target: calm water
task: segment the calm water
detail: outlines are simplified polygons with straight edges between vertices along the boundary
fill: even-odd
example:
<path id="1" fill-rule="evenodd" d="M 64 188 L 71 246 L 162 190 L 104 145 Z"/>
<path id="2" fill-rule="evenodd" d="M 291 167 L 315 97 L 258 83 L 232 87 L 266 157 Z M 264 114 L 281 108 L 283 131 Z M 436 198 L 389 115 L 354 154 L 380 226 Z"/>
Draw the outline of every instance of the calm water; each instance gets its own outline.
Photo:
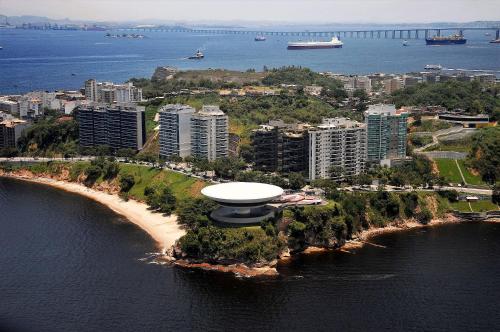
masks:
<path id="1" fill-rule="evenodd" d="M 352 254 L 327 254 L 300 258 L 279 269 L 284 276 L 277 280 L 242 280 L 221 274 L 186 270 L 144 262 L 154 248 L 150 239 L 141 231 L 104 207 L 87 199 L 43 186 L 0 178 L 0 330 L 17 331 L 109 331 L 238 330 L 341 330 L 438 331 L 447 330 L 464 331 L 480 330 L 491 331 L 500 327 L 500 314 L 498 310 L 500 275 L 500 224 L 482 224 L 452 225 L 385 236 L 373 241 L 386 247 L 367 247 Z"/>
<path id="2" fill-rule="evenodd" d="M 143 40 L 106 38 L 104 32 L 58 31 L 40 31 L 0 29 L 0 45 L 4 47 L 0 54 L 0 93 L 19 93 L 33 90 L 76 89 L 83 85 L 83 81 L 89 78 L 119 82 L 134 77 L 150 77 L 157 66 L 169 65 L 184 69 L 201 68 L 220 68 L 244 70 L 251 68 L 261 70 L 265 65 L 271 68 L 286 65 L 301 65 L 320 71 L 332 71 L 341 73 L 406 72 L 423 70 L 424 64 L 440 64 L 448 68 L 482 69 L 500 71 L 500 45 L 487 43 L 493 36 L 485 36 L 483 32 L 466 32 L 468 45 L 443 46 L 434 47 L 426 46 L 424 40 L 410 40 L 410 47 L 403 47 L 400 39 L 357 39 L 345 38 L 343 49 L 286 51 L 286 42 L 300 37 L 269 36 L 267 42 L 253 42 L 253 35 L 206 35 L 182 33 L 143 32 L 148 38 Z M 198 49 L 202 49 L 206 57 L 201 61 L 186 60 Z"/>

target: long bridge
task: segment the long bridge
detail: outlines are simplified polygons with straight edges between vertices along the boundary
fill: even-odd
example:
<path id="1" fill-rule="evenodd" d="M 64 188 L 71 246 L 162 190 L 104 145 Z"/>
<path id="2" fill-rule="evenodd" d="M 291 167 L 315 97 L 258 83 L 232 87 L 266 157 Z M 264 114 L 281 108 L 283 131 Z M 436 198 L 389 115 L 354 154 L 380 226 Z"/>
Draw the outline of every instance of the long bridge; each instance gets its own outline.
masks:
<path id="1" fill-rule="evenodd" d="M 442 36 L 445 32 L 448 34 L 458 34 L 463 35 L 465 31 L 491 31 L 496 35 L 495 39 L 500 39 L 500 27 L 451 27 L 437 28 L 385 29 L 353 30 L 312 31 L 270 31 L 266 30 L 206 29 L 195 29 L 180 27 L 165 27 L 160 26 L 156 27 L 142 27 L 126 28 L 116 29 L 121 31 L 166 32 L 191 33 L 226 35 L 255 35 L 278 36 L 294 36 L 317 37 L 330 37 L 334 36 L 346 38 L 399 39 L 418 39 L 436 36 Z"/>

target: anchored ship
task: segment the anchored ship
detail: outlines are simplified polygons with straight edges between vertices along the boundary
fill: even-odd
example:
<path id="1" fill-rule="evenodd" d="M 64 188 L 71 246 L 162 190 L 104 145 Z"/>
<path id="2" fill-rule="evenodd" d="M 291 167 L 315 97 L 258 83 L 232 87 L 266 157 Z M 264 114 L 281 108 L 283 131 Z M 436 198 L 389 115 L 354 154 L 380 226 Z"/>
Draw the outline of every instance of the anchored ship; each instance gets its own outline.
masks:
<path id="1" fill-rule="evenodd" d="M 465 44 L 467 40 L 468 39 L 465 39 L 463 35 L 459 34 L 455 34 L 455 35 L 440 37 L 442 36 L 436 36 L 428 38 L 426 38 L 426 44 L 429 45 L 446 45 Z"/>
<path id="2" fill-rule="evenodd" d="M 441 65 L 429 64 L 425 66 L 424 69 L 429 70 L 441 70 L 442 68 L 442 66 Z"/>
<path id="3" fill-rule="evenodd" d="M 288 46 L 287 48 L 292 50 L 295 49 L 313 49 L 336 48 L 342 48 L 343 44 L 344 43 L 337 38 L 338 37 L 334 37 L 329 41 L 304 41 L 292 42 L 288 42 Z"/>
<path id="4" fill-rule="evenodd" d="M 255 37 L 254 40 L 255 41 L 266 41 L 266 37 L 262 35 L 259 35 Z"/>

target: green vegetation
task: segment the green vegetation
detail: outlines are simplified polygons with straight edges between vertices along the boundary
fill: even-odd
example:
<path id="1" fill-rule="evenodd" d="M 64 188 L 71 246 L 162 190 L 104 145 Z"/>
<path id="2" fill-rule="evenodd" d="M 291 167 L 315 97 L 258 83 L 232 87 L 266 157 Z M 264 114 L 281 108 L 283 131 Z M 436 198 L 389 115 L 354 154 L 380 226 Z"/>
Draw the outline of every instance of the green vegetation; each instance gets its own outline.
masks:
<path id="1" fill-rule="evenodd" d="M 205 198 L 199 198 L 197 199 L 184 201 L 179 207 L 178 212 L 178 221 L 189 228 L 187 234 L 179 240 L 179 246 L 183 253 L 192 258 L 220 262 L 235 261 L 249 263 L 266 263 L 274 260 L 285 247 L 284 240 L 279 236 L 276 228 L 273 223 L 263 223 L 260 227 L 228 228 L 218 225 L 214 225 L 209 218 L 209 214 L 215 206 L 213 202 Z"/>
<path id="2" fill-rule="evenodd" d="M 467 153 L 470 152 L 471 148 L 472 142 L 471 138 L 467 137 L 460 140 L 441 140 L 438 144 L 425 149 L 425 151 L 450 151 L 463 152 Z"/>
<path id="3" fill-rule="evenodd" d="M 452 183 L 461 184 L 463 181 L 462 176 L 461 178 L 460 172 L 454 159 L 440 159 L 436 158 L 435 161 L 439 171 L 440 175 L 442 176 L 448 181 Z"/>
<path id="4" fill-rule="evenodd" d="M 424 146 L 433 142 L 433 140 L 432 136 L 424 136 L 412 134 L 410 134 L 408 138 L 410 143 L 414 146 L 418 148 Z"/>
<path id="5" fill-rule="evenodd" d="M 479 172 L 483 181 L 488 183 L 493 184 L 500 179 L 500 127 L 489 127 L 481 130 L 472 137 L 472 147 L 467 160 L 468 165 Z"/>
<path id="6" fill-rule="evenodd" d="M 477 185 L 483 185 L 486 183 L 484 183 L 479 175 L 474 175 L 466 166 L 465 162 L 462 160 L 457 160 L 460 170 L 461 170 L 465 180 L 466 184 Z"/>
<path id="7" fill-rule="evenodd" d="M 146 196 L 144 193 L 147 186 L 154 187 L 161 185 L 167 186 L 178 200 L 181 200 L 199 196 L 201 190 L 205 184 L 201 181 L 172 171 L 137 165 L 121 164 L 119 173 L 120 177 L 127 176 L 133 176 L 135 183 L 128 191 L 130 196 L 139 200 L 144 201 L 146 200 Z"/>
<path id="8" fill-rule="evenodd" d="M 48 157 L 55 156 L 71 157 L 78 153 L 78 125 L 75 120 L 63 121 L 58 121 L 59 117 L 50 117 L 40 120 L 25 131 L 17 143 L 19 151 L 25 155 L 36 156 L 44 156 Z"/>
<path id="9" fill-rule="evenodd" d="M 459 202 L 450 203 L 452 209 L 462 212 L 481 212 L 494 211 L 499 209 L 499 206 L 488 200 L 482 200 L 475 202 L 457 201 Z"/>
<path id="10" fill-rule="evenodd" d="M 414 127 L 415 131 L 418 132 L 435 132 L 443 129 L 447 129 L 452 127 L 453 125 L 447 122 L 438 120 L 424 120 L 416 119 L 416 121 L 412 123 L 412 127 Z"/>
<path id="11" fill-rule="evenodd" d="M 144 191 L 144 194 L 146 198 L 146 202 L 150 207 L 152 209 L 166 214 L 170 214 L 174 211 L 176 204 L 176 199 L 169 187 L 162 185 L 157 185 L 155 186 L 147 186 Z"/>
<path id="12" fill-rule="evenodd" d="M 477 81 L 468 82 L 452 81 L 429 84 L 425 83 L 399 90 L 393 93 L 392 100 L 398 107 L 416 105 L 420 106 L 439 105 L 446 107 L 448 110 L 463 109 L 472 114 L 485 113 L 489 114 L 493 119 L 500 120 L 500 101 L 499 86 L 493 85 L 483 84 Z"/>

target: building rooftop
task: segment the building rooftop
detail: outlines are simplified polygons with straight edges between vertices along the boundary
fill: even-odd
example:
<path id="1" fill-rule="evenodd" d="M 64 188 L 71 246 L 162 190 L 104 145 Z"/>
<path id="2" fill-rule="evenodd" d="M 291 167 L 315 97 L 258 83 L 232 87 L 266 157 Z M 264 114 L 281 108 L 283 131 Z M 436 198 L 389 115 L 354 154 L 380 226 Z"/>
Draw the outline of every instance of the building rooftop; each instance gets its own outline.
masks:
<path id="1" fill-rule="evenodd" d="M 265 203 L 277 198 L 283 194 L 283 189 L 277 186 L 268 184 L 252 182 L 231 182 L 229 183 L 217 184 L 203 188 L 201 192 L 203 195 L 217 202 L 238 204 L 261 203 Z"/>

